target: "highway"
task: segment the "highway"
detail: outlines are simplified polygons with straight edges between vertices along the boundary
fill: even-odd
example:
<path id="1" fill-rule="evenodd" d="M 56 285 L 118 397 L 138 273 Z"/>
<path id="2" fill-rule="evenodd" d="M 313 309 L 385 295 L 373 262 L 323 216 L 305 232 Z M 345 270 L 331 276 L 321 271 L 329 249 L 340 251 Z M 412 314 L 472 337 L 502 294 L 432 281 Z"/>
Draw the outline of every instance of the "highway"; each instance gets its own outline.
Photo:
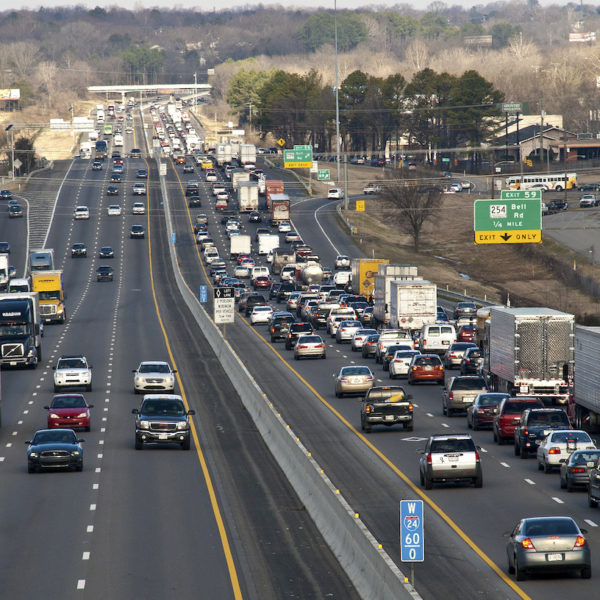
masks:
<path id="1" fill-rule="evenodd" d="M 414 386 L 411 390 L 415 403 L 415 430 L 409 434 L 397 429 L 377 431 L 367 436 L 360 432 L 359 401 L 351 398 L 336 399 L 333 392 L 333 376 L 342 365 L 366 362 L 345 347 L 329 340 L 327 361 L 293 361 L 281 344 L 270 344 L 262 326 L 252 328 L 244 317 L 237 316 L 235 325 L 227 325 L 226 335 L 269 398 L 274 400 L 287 420 L 384 547 L 399 565 L 398 502 L 404 498 L 424 498 L 426 502 L 426 561 L 415 567 L 415 586 L 424 598 L 562 598 L 566 593 L 592 594 L 593 583 L 572 577 L 539 577 L 517 585 L 506 571 L 505 536 L 523 516 L 571 514 L 582 527 L 588 529 L 593 550 L 597 547 L 599 515 L 588 507 L 585 493 L 568 493 L 560 489 L 558 475 L 539 472 L 534 458 L 524 461 L 515 457 L 512 446 L 494 446 L 491 431 L 471 432 L 481 451 L 485 486 L 480 490 L 462 486 L 439 486 L 427 494 L 420 489 L 418 477 L 418 452 L 429 434 L 467 430 L 465 416 L 442 417 L 440 388 L 434 385 Z M 322 259 L 323 264 L 332 266 L 336 252 L 358 256 L 355 246 L 337 226 L 333 204 L 326 200 L 301 198 L 294 186 L 292 216 L 294 226 Z M 227 258 L 226 238 L 218 216 L 213 212 L 208 187 L 202 193 L 202 209 L 194 209 L 188 216 L 180 183 L 185 181 L 180 169 L 170 166 L 168 188 L 176 193 L 170 200 L 177 215 L 177 250 L 180 263 L 192 289 L 208 281 L 198 253 L 190 241 L 191 213 L 205 212 L 210 215 L 209 230 Z M 390 381 L 378 365 L 372 365 L 382 385 Z M 244 221 L 244 231 L 253 233 L 255 226 Z M 595 569 L 598 565 L 598 555 L 593 551 Z M 280 174 L 268 174 L 279 179 Z"/>
<path id="2" fill-rule="evenodd" d="M 31 217 L 39 241 L 45 219 L 53 219 L 46 246 L 55 248 L 59 268 L 64 268 L 69 321 L 63 326 L 46 326 L 43 361 L 36 371 L 6 370 L 2 371 L 3 427 L 0 431 L 0 471 L 4 478 L 0 527 L 4 595 L 17 599 L 41 595 L 64 598 L 134 597 L 279 598 L 357 598 L 354 591 L 259 437 L 224 372 L 176 294 L 169 262 L 157 168 L 141 159 L 127 159 L 121 197 L 105 197 L 109 169 L 92 173 L 87 160 L 61 164 L 27 190 L 31 206 L 44 205 L 47 217 Z M 566 594 L 593 595 L 593 582 L 570 577 L 541 577 L 517 584 L 507 575 L 504 536 L 523 515 L 569 514 L 590 532 L 594 570 L 600 566 L 599 515 L 587 506 L 585 494 L 561 491 L 557 475 L 538 472 L 534 458 L 520 461 L 509 446 L 494 446 L 490 431 L 471 432 L 481 450 L 485 487 L 438 486 L 425 494 L 418 482 L 418 453 L 431 433 L 467 430 L 465 417 L 442 417 L 439 386 L 414 386 L 415 430 L 409 434 L 399 429 L 376 430 L 368 436 L 360 432 L 358 399 L 333 396 L 333 376 L 342 365 L 365 361 L 329 338 L 327 361 L 293 361 L 281 343 L 269 344 L 264 327 L 252 327 L 239 315 L 235 324 L 226 326 L 226 335 L 259 384 L 386 551 L 407 574 L 399 558 L 399 499 L 425 499 L 426 562 L 415 566 L 415 586 L 424 599 L 563 598 Z M 84 352 L 94 366 L 94 391 L 85 395 L 94 405 L 92 431 L 84 434 L 85 464 L 83 473 L 27 474 L 24 442 L 47 423 L 43 407 L 52 395 L 52 364 L 59 355 Z M 133 450 L 133 408 L 140 404 L 132 389 L 132 371 L 142 359 L 168 360 L 178 371 L 178 389 L 195 413 L 194 449 L 187 453 L 174 448 Z M 184 175 L 169 162 L 167 178 L 176 231 L 176 250 L 181 271 L 193 290 L 209 282 L 191 232 L 192 214 L 208 213 L 210 231 L 223 249 L 227 239 L 213 208 L 208 186 L 202 183 L 202 208 L 189 211 L 183 193 Z M 332 201 L 304 197 L 296 184 L 292 189 L 294 226 L 329 266 L 338 252 L 358 256 L 357 248 L 338 225 Z M 25 265 L 25 220 L 10 220 L 0 213 L 0 238 L 11 242 L 13 265 Z M 141 217 L 129 214 L 134 170 L 150 166 L 149 214 Z M 114 283 L 96 283 L 97 251 L 102 244 L 116 248 Z M 70 244 L 81 241 L 88 245 L 88 259 L 70 259 Z M 92 215 L 89 222 L 71 219 L 77 204 L 89 205 Z M 146 225 L 147 240 L 130 240 L 129 229 L 132 223 Z M 106 206 L 119 201 L 125 209 L 122 217 L 107 217 Z M 368 361 L 382 384 L 390 381 L 380 367 Z M 245 230 L 253 234 L 255 226 L 244 222 Z M 56 210 L 47 210 L 57 194 Z"/>
<path id="3" fill-rule="evenodd" d="M 77 159 L 48 172 L 23 195 L 31 205 L 52 203 L 52 223 L 45 245 L 55 249 L 57 267 L 64 269 L 68 323 L 45 327 L 43 360 L 36 370 L 2 370 L 3 427 L 0 431 L 0 469 L 3 479 L 0 520 L 3 595 L 18 600 L 41 596 L 56 598 L 262 598 L 303 597 L 358 598 L 256 432 L 220 366 L 174 292 L 174 284 L 167 267 L 166 237 L 155 166 L 151 166 L 147 216 L 130 215 L 135 170 L 147 165 L 142 159 L 127 159 L 120 197 L 105 196 L 110 168 L 91 172 L 90 162 Z M 58 355 L 83 352 L 93 365 L 93 391 L 85 395 L 92 405 L 92 432 L 84 432 L 84 472 L 27 474 L 25 444 L 37 429 L 47 426 L 45 406 L 52 396 L 52 367 Z M 186 453 L 173 446 L 135 452 L 132 409 L 138 406 L 141 398 L 133 394 L 132 368 L 147 359 L 167 360 L 178 369 L 178 390 L 195 413 L 193 450 Z M 13 265 L 25 265 L 25 220 L 11 220 L 0 214 L 0 238 L 11 242 Z M 115 282 L 96 282 L 97 251 L 102 244 L 114 246 Z M 71 243 L 84 241 L 88 248 L 88 258 L 70 258 Z M 73 221 L 73 208 L 80 204 L 88 205 L 91 213 L 90 221 Z M 146 240 L 129 239 L 129 229 L 134 222 L 146 226 Z M 106 216 L 106 206 L 117 201 L 124 206 L 123 216 Z M 44 220 L 32 214 L 30 224 L 41 230 Z M 37 231 L 37 241 L 47 238 Z"/>

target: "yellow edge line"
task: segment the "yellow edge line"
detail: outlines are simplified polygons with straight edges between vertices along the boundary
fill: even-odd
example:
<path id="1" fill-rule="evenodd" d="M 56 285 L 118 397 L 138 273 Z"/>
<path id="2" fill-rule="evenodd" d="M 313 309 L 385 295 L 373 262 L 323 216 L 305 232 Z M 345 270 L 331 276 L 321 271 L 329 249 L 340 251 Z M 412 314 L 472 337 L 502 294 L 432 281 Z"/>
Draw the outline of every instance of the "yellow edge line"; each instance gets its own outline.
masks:
<path id="1" fill-rule="evenodd" d="M 231 582 L 234 599 L 239 600 L 243 598 L 231 549 L 228 539 L 226 530 L 210 475 L 206 460 L 202 451 L 193 418 L 190 418 L 191 430 L 197 456 L 200 462 L 220 536 Z M 181 395 L 187 410 L 189 410 L 189 406 L 185 392 L 173 354 L 160 312 L 156 296 L 152 263 L 152 249 L 150 237 L 150 212 L 149 207 L 150 195 L 149 188 L 147 184 L 148 194 L 148 203 L 147 220 L 148 238 L 147 242 L 149 254 L 150 274 L 152 294 L 157 316 L 171 363 L 177 371 L 176 375 Z M 151 169 L 145 160 L 148 170 L 148 179 Z M 181 187 L 181 181 L 175 169 L 176 174 Z"/>
<path id="2" fill-rule="evenodd" d="M 436 503 L 419 488 L 385 455 L 367 439 L 364 435 L 357 431 L 351 423 L 324 398 L 318 392 L 295 368 L 290 365 L 274 346 L 252 327 L 246 319 L 240 316 L 247 326 L 281 361 L 314 395 L 327 408 L 356 436 L 389 467 L 398 476 L 440 516 L 465 543 L 510 587 L 524 600 L 532 599 L 484 553 Z"/>

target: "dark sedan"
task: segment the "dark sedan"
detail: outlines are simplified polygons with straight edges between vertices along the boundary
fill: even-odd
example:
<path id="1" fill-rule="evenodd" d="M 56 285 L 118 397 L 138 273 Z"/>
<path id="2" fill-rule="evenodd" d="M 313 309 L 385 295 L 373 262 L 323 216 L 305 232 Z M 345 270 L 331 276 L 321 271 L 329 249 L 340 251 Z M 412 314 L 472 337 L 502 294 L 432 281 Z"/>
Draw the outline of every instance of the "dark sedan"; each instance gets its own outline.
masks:
<path id="1" fill-rule="evenodd" d="M 119 193 L 119 189 L 117 186 L 113 185 L 109 185 L 107 188 L 107 195 L 112 196 L 118 195 Z"/>
<path id="2" fill-rule="evenodd" d="M 591 470 L 595 468 L 600 458 L 600 449 L 596 450 L 591 450 L 577 450 L 570 455 L 569 459 L 562 463 L 560 467 L 560 486 L 564 489 L 566 488 L 568 492 L 572 492 L 575 487 L 587 488 L 589 484 Z"/>
<path id="3" fill-rule="evenodd" d="M 113 281 L 113 276 L 114 272 L 112 266 L 99 266 L 96 272 L 97 281 Z"/>
<path id="4" fill-rule="evenodd" d="M 9 243 L 4 241 L 0 241 L 0 253 L 10 254 L 10 245 Z"/>
<path id="5" fill-rule="evenodd" d="M 31 473 L 45 469 L 73 469 L 77 471 L 83 471 L 83 450 L 81 444 L 84 440 L 78 438 L 72 429 L 57 430 L 53 429 L 43 429 L 37 431 L 32 439 L 25 442 L 28 446 L 27 455 L 28 472 Z"/>
<path id="6" fill-rule="evenodd" d="M 483 427 L 492 427 L 495 414 L 497 414 L 497 410 L 500 403 L 503 399 L 510 396 L 505 393 L 482 393 L 477 395 L 474 402 L 467 409 L 467 427 L 477 430 Z"/>
<path id="7" fill-rule="evenodd" d="M 191 207 L 201 207 L 201 200 L 199 196 L 197 195 L 192 195 L 188 197 L 188 206 Z"/>
<path id="8" fill-rule="evenodd" d="M 145 230 L 143 226 L 141 225 L 132 225 L 130 231 L 130 238 L 144 238 L 145 236 Z"/>
<path id="9" fill-rule="evenodd" d="M 108 246 L 104 246 L 100 248 L 99 253 L 99 258 L 114 258 L 114 251 L 112 247 Z"/>
<path id="10" fill-rule="evenodd" d="M 72 245 L 71 254 L 72 257 L 86 257 L 87 255 L 87 248 L 85 244 L 79 242 Z"/>
<path id="11" fill-rule="evenodd" d="M 262 222 L 262 218 L 260 212 L 254 211 L 249 214 L 249 222 L 259 223 Z"/>

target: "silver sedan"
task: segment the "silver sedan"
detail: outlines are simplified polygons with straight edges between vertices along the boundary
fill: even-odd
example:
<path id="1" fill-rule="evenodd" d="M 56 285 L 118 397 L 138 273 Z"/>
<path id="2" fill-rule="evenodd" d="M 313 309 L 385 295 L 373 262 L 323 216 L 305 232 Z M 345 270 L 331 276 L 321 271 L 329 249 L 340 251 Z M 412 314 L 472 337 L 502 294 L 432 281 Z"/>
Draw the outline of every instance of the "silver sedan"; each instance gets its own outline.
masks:
<path id="1" fill-rule="evenodd" d="M 375 334 L 378 332 L 374 329 L 359 329 L 353 335 L 351 343 L 351 347 L 352 351 L 360 351 L 362 348 L 364 342 L 369 335 Z"/>
<path id="2" fill-rule="evenodd" d="M 342 397 L 346 394 L 364 394 L 374 386 L 374 377 L 372 372 L 368 366 L 344 366 L 340 371 L 336 378 L 335 385 L 335 393 L 336 397 Z"/>
<path id="3" fill-rule="evenodd" d="M 318 335 L 300 335 L 294 347 L 294 357 L 296 360 L 307 357 L 316 357 L 324 359 L 326 358 L 326 350 L 324 340 Z"/>
<path id="4" fill-rule="evenodd" d="M 360 321 L 352 320 L 345 320 L 340 322 L 339 326 L 336 331 L 336 343 L 342 343 L 346 341 L 351 341 L 355 333 L 362 328 L 362 324 Z"/>

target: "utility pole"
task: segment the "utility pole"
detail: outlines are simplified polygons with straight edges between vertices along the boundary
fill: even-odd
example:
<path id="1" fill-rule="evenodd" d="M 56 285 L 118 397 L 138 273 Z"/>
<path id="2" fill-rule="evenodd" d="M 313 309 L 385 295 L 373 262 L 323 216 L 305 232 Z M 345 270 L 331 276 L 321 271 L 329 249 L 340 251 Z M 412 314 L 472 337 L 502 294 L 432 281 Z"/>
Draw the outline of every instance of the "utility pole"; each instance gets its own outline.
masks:
<path id="1" fill-rule="evenodd" d="M 339 187 L 341 178 L 340 171 L 340 149 L 339 104 L 339 80 L 338 57 L 338 43 L 337 20 L 337 0 L 334 0 L 334 23 L 335 45 L 335 93 L 336 115 L 336 155 L 337 177 L 337 184 Z"/>
<path id="2" fill-rule="evenodd" d="M 11 162 L 12 180 L 16 179 L 15 178 L 15 168 L 14 164 L 15 160 L 14 151 L 14 133 L 13 124 L 9 124 L 5 129 L 5 131 L 10 132 L 11 138 Z"/>

